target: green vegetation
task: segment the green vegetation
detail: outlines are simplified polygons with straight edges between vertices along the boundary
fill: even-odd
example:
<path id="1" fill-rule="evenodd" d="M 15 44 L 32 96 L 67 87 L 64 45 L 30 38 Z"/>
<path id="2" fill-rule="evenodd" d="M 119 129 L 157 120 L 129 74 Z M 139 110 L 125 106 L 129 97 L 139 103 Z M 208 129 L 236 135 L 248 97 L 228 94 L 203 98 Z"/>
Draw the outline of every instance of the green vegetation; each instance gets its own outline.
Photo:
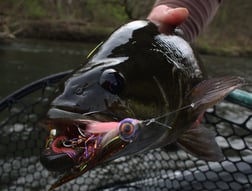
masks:
<path id="1" fill-rule="evenodd" d="M 87 10 L 91 13 L 93 17 L 93 21 L 99 23 L 99 24 L 106 23 L 111 25 L 122 24 L 122 23 L 127 21 L 128 17 L 125 12 L 123 4 L 121 2 L 120 4 L 118 0 L 103 1 L 99 0 L 88 0 L 87 3 Z"/>
<path id="2" fill-rule="evenodd" d="M 124 10 L 123 3 L 117 0 L 111 0 L 107 1 L 103 0 L 11 0 L 5 1 L 1 0 L 0 3 L 0 13 L 3 13 L 11 17 L 16 20 L 27 19 L 40 20 L 44 19 L 61 20 L 82 20 L 87 21 L 98 22 L 105 25 L 112 23 L 114 24 L 117 23 L 125 22 L 128 18 Z"/>
<path id="3" fill-rule="evenodd" d="M 252 0 L 224 0 L 216 16 L 213 21 L 202 35 L 197 39 L 196 44 L 199 49 L 204 52 L 213 54 L 250 55 L 252 54 L 252 26 L 251 24 L 252 20 L 252 16 L 251 12 L 252 8 Z M 149 11 L 149 7 L 151 7 L 156 0 L 148 0 L 144 1 L 134 0 L 128 0 L 127 3 L 126 9 L 132 19 L 142 18 L 146 17 Z M 143 7 L 147 7 L 147 9 L 143 9 Z"/>
<path id="4" fill-rule="evenodd" d="M 6 1 L 0 0 L 0 35 L 1 33 L 7 37 L 15 35 L 16 37 L 35 38 L 60 39 L 63 40 L 81 40 L 97 42 L 104 38 L 114 29 L 123 23 L 127 22 L 128 17 L 124 10 L 125 8 L 122 1 L 114 0 L 12 0 Z"/>
<path id="5" fill-rule="evenodd" d="M 204 34 L 200 36 L 197 40 L 197 46 L 200 47 L 201 51 L 208 53 L 214 54 L 229 55 L 251 55 L 252 51 L 252 24 L 251 26 L 252 17 L 251 13 L 252 7 L 252 0 L 242 0 L 242 4 L 240 0 L 236 0 L 228 1 L 223 1 L 223 2 L 216 16 L 213 21 L 207 29 Z"/>
<path id="6" fill-rule="evenodd" d="M 37 19 L 41 18 L 46 17 L 47 13 L 47 11 L 42 6 L 41 2 L 32 0 L 25 0 L 24 3 L 24 17 L 30 19 Z"/>
<path id="7" fill-rule="evenodd" d="M 133 0 L 47 0 L 0 0 L 0 34 L 11 32 L 10 36 L 16 35 L 17 37 L 34 38 L 43 38 L 69 40 L 78 40 L 93 41 L 97 42 L 105 38 L 109 33 L 120 25 L 128 21 L 130 16 L 131 19 L 145 18 L 149 11 L 155 0 L 147 0 L 145 1 Z M 251 13 L 252 7 L 252 0 L 246 0 L 234 0 L 230 1 L 226 0 L 223 4 L 211 25 L 207 29 L 204 34 L 199 37 L 196 42 L 197 47 L 203 52 L 207 53 L 218 54 L 247 55 L 251 55 L 252 51 L 252 27 L 251 23 L 252 19 Z"/>

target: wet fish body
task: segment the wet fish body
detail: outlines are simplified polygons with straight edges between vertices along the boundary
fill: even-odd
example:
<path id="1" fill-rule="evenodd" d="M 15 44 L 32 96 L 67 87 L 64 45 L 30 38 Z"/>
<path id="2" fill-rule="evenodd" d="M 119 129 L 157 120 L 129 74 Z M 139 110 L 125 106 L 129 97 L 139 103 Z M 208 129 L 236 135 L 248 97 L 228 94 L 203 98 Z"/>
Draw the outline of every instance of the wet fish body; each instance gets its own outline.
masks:
<path id="1" fill-rule="evenodd" d="M 190 45 L 181 37 L 175 34 L 166 35 L 160 34 L 156 25 L 148 21 L 141 20 L 128 23 L 117 30 L 94 52 L 87 64 L 77 70 L 65 81 L 64 86 L 60 93 L 52 102 L 46 122 L 47 127 L 52 131 L 44 151 L 41 156 L 41 163 L 50 170 L 61 171 L 67 171 L 64 177 L 51 187 L 54 188 L 80 175 L 95 166 L 122 156 L 133 154 L 168 145 L 175 142 L 183 148 L 198 157 L 210 160 L 222 160 L 222 154 L 210 130 L 197 126 L 197 122 L 200 118 L 204 110 L 220 101 L 231 91 L 243 84 L 243 80 L 237 77 L 223 77 L 211 79 L 207 79 L 202 67 Z"/>

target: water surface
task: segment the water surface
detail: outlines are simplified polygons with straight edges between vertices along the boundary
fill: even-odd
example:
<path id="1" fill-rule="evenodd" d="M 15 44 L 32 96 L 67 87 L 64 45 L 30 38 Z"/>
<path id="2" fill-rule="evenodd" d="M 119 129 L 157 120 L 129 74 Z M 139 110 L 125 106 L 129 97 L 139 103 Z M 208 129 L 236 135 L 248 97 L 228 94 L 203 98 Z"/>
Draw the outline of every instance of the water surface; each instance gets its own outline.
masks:
<path id="1" fill-rule="evenodd" d="M 57 42 L 53 41 L 27 40 L 21 40 L 17 41 L 3 43 L 0 43 L 0 62 L 1 66 L 0 73 L 0 99 L 21 87 L 33 81 L 41 78 L 48 75 L 76 68 L 86 61 L 86 56 L 89 52 L 94 46 L 94 44 L 80 43 Z"/>

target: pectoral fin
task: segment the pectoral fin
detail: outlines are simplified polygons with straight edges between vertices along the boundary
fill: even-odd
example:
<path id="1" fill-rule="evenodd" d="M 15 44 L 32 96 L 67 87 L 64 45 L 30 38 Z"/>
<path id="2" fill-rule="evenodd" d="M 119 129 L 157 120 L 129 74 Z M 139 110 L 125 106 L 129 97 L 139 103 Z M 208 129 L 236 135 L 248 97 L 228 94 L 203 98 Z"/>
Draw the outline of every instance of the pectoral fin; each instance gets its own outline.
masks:
<path id="1" fill-rule="evenodd" d="M 210 130 L 206 128 L 202 127 L 195 127 L 197 128 L 192 128 L 188 130 L 179 138 L 177 142 L 179 146 L 180 147 L 184 150 L 201 159 L 211 161 L 219 161 L 224 159 L 221 148 L 220 148 L 215 140 L 215 134 Z"/>
<path id="2" fill-rule="evenodd" d="M 194 116 L 198 116 L 208 108 L 214 105 L 220 101 L 232 91 L 240 87 L 245 84 L 244 80 L 240 77 L 236 77 L 230 76 L 232 77 L 225 77 L 215 78 L 203 81 L 194 87 L 188 95 L 191 99 L 192 103 L 192 112 Z M 206 160 L 215 161 L 219 161 L 224 158 L 221 150 L 215 140 L 215 134 L 210 130 L 203 127 L 199 126 L 192 128 L 188 129 L 177 141 L 179 146 L 190 153 L 199 158 Z"/>
<path id="3" fill-rule="evenodd" d="M 222 77 L 205 80 L 200 83 L 194 87 L 191 91 L 188 96 L 190 96 L 191 97 L 193 109 L 196 114 L 200 114 L 201 113 L 208 108 L 214 105 L 225 98 L 229 93 L 237 88 L 238 88 L 245 84 L 244 79 L 243 79 L 239 77 L 228 76 L 226 77 Z"/>

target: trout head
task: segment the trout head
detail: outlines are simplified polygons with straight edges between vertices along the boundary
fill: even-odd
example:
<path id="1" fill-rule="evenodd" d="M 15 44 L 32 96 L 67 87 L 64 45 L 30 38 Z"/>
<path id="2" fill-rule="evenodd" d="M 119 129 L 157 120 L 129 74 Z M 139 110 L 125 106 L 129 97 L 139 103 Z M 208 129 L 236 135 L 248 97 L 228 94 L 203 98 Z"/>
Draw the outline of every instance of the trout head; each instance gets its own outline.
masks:
<path id="1" fill-rule="evenodd" d="M 227 85 L 228 91 L 217 93 L 211 89 L 216 86 L 222 91 L 226 90 L 223 86 L 214 81 L 205 85 L 199 82 L 203 80 L 203 74 L 196 60 L 190 45 L 181 38 L 172 34 L 167 36 L 159 33 L 157 28 L 154 24 L 147 21 L 135 21 L 123 26 L 113 33 L 107 41 L 95 51 L 87 64 L 73 73 L 64 83 L 64 87 L 60 93 L 52 102 L 45 121 L 46 127 L 51 131 L 46 144 L 46 148 L 41 155 L 41 162 L 48 170 L 65 172 L 64 176 L 51 187 L 54 188 L 78 176 L 100 164 L 110 161 L 119 157 L 145 151 L 166 145 L 177 140 L 179 136 L 189 129 L 202 111 L 215 103 L 225 96 L 228 92 L 237 87 L 237 81 Z M 153 117 L 159 116 L 173 111 L 172 115 L 167 115 L 156 122 L 152 121 Z M 207 99 L 208 92 L 216 93 Z"/>

